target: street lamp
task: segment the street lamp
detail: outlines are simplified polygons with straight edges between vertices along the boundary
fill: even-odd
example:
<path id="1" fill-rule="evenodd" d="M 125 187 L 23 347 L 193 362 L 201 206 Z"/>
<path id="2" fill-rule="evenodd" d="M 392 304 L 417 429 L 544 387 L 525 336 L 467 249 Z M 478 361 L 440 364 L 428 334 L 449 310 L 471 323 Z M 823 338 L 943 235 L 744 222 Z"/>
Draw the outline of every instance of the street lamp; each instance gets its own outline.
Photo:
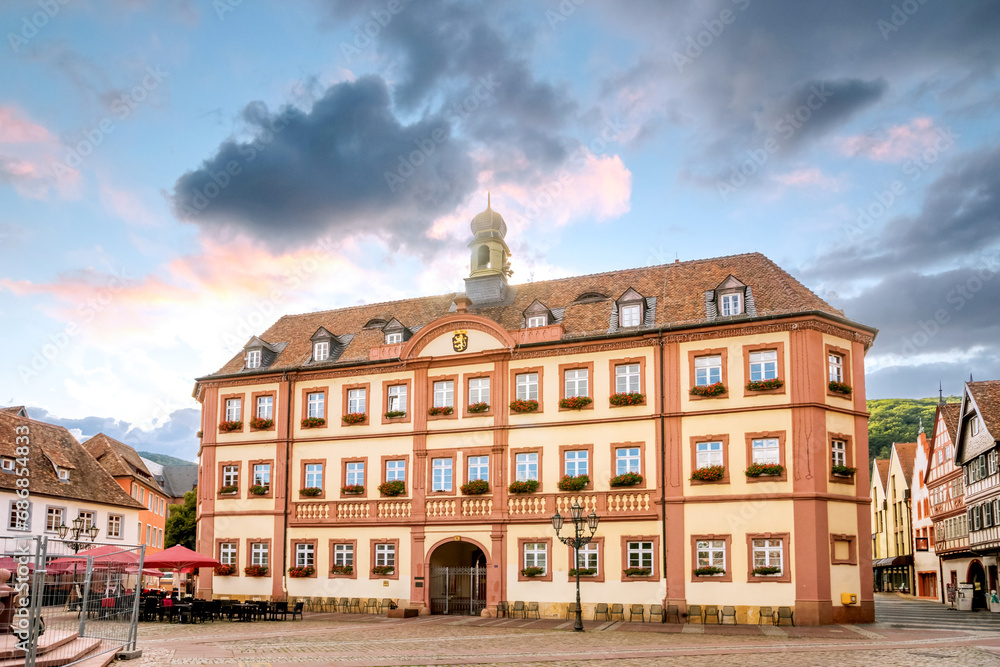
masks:
<path id="1" fill-rule="evenodd" d="M 80 549 L 86 546 L 86 542 L 81 539 L 81 537 L 89 537 L 91 543 L 94 542 L 99 532 L 97 526 L 92 524 L 85 528 L 83 518 L 78 516 L 72 523 L 72 528 L 67 526 L 63 523 L 57 527 L 58 534 L 61 540 L 65 540 L 68 546 L 73 549 L 74 553 L 78 553 Z M 70 539 L 66 541 L 67 535 L 71 535 Z"/>
<path id="2" fill-rule="evenodd" d="M 565 520 L 558 512 L 550 519 L 558 539 L 574 549 L 574 559 L 576 574 L 576 613 L 574 631 L 583 632 L 580 590 L 580 572 L 579 549 L 592 541 L 600 520 L 593 510 L 587 517 L 583 517 L 583 508 L 576 501 L 570 509 L 574 532 L 572 537 L 563 537 L 559 535 Z"/>

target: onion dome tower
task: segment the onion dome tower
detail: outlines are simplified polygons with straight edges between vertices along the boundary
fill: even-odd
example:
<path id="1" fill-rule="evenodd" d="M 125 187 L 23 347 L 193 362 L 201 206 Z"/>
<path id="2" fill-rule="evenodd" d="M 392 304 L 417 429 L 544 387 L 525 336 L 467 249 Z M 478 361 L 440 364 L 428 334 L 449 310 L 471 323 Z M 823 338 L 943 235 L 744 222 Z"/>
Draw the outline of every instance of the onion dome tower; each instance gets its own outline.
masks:
<path id="1" fill-rule="evenodd" d="M 469 246 L 471 250 L 471 269 L 469 278 L 465 279 L 466 287 L 466 294 L 475 305 L 502 301 L 506 297 L 507 287 L 507 277 L 512 274 L 509 261 L 511 253 L 504 239 L 507 232 L 507 226 L 502 216 L 491 209 L 490 197 L 488 193 L 488 208 L 472 218 L 471 227 L 474 237 Z"/>

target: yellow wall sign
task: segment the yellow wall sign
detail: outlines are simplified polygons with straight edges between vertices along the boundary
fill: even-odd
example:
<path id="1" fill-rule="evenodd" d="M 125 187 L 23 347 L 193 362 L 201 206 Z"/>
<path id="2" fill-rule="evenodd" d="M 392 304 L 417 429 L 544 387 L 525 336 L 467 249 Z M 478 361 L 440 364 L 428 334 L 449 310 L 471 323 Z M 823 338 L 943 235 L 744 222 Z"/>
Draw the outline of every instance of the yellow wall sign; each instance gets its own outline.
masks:
<path id="1" fill-rule="evenodd" d="M 466 330 L 460 330 L 455 332 L 454 332 L 452 341 L 453 345 L 453 349 L 457 352 L 464 352 L 468 347 L 469 342 L 468 335 Z"/>

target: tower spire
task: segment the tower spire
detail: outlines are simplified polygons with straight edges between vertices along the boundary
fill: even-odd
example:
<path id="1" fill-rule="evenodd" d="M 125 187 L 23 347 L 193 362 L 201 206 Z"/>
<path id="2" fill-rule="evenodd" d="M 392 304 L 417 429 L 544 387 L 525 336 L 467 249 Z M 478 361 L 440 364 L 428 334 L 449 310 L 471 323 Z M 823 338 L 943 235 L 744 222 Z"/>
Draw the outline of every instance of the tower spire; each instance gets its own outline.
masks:
<path id="1" fill-rule="evenodd" d="M 939 405 L 944 405 L 945 403 L 943 396 L 943 386 L 941 381 L 939 379 Z"/>
<path id="2" fill-rule="evenodd" d="M 491 193 L 488 189 L 488 204 L 487 209 L 490 210 L 491 210 Z"/>

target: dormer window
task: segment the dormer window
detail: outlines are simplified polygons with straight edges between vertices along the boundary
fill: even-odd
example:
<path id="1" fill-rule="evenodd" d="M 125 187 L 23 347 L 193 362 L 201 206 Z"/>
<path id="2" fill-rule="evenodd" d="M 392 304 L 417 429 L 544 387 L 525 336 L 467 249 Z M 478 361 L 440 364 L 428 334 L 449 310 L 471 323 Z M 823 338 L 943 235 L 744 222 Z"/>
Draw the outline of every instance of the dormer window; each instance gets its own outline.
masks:
<path id="1" fill-rule="evenodd" d="M 271 365 L 281 351 L 283 350 L 287 343 L 270 344 L 257 336 L 253 336 L 244 347 L 244 370 L 249 370 L 262 369 Z"/>
<path id="2" fill-rule="evenodd" d="M 330 347 L 329 341 L 320 341 L 313 344 L 313 361 L 324 361 L 328 359 Z"/>
<path id="3" fill-rule="evenodd" d="M 523 311 L 524 323 L 525 328 L 536 328 L 548 326 L 551 323 L 557 323 L 558 321 L 549 308 L 536 299 Z"/>
<path id="4" fill-rule="evenodd" d="M 533 316 L 528 318 L 526 323 L 527 328 L 534 328 L 547 326 L 547 315 L 540 315 L 538 316 Z"/>
<path id="5" fill-rule="evenodd" d="M 624 328 L 627 327 L 635 327 L 641 325 L 641 307 L 637 304 L 632 305 L 623 306 L 621 310 L 620 317 L 621 321 L 620 326 Z"/>
<path id="6" fill-rule="evenodd" d="M 57 467 L 58 477 L 61 482 L 70 482 L 70 473 L 69 469 L 65 468 Z"/>
<path id="7" fill-rule="evenodd" d="M 734 316 L 742 313 L 742 296 L 738 293 L 722 294 L 721 301 L 721 316 Z"/>
<path id="8" fill-rule="evenodd" d="M 386 333 L 385 338 L 385 344 L 398 344 L 403 342 L 403 336 L 402 332 L 394 332 L 392 333 Z"/>
<path id="9" fill-rule="evenodd" d="M 246 361 L 246 367 L 249 369 L 253 369 L 260 368 L 261 364 L 261 350 L 251 350 L 247 352 Z"/>
<path id="10" fill-rule="evenodd" d="M 979 421 L 978 416 L 974 416 L 971 422 L 971 430 L 972 436 L 978 435 L 979 431 Z"/>
<path id="11" fill-rule="evenodd" d="M 617 300 L 618 312 L 618 324 L 619 328 L 623 328 L 638 327 L 642 325 L 645 317 L 644 308 L 646 305 L 646 299 L 634 289 L 630 288 Z"/>

